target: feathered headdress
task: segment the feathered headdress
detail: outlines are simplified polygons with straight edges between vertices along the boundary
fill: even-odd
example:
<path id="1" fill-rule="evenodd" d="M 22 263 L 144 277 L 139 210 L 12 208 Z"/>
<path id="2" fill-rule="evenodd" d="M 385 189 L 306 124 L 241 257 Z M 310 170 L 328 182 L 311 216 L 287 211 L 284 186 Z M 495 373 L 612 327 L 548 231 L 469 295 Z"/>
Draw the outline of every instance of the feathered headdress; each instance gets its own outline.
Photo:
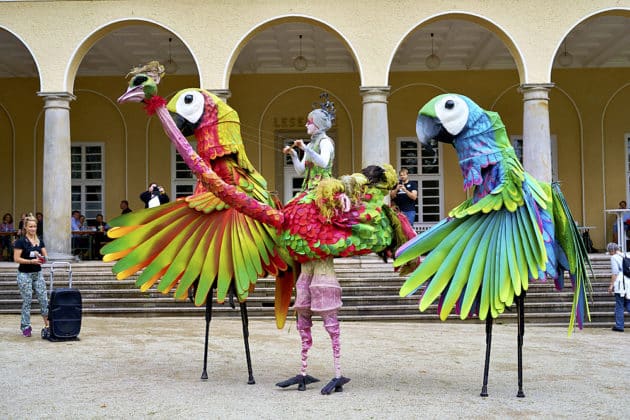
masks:
<path id="1" fill-rule="evenodd" d="M 327 92 L 323 92 L 319 95 L 322 102 L 312 102 L 313 109 L 321 109 L 327 115 L 330 120 L 331 124 L 333 123 L 336 117 L 336 111 L 334 103 L 329 100 L 329 95 Z"/>

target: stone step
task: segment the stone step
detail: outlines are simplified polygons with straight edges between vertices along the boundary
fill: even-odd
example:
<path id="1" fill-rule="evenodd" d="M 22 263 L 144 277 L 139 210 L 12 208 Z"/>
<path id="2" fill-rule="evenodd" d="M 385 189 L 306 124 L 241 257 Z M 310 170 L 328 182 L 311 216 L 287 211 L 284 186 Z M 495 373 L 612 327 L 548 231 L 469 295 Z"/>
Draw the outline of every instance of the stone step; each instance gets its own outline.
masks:
<path id="1" fill-rule="evenodd" d="M 423 322 L 438 322 L 439 318 L 436 313 L 437 305 L 432 305 L 424 314 L 418 311 L 418 296 L 399 298 L 398 290 L 407 277 L 400 277 L 390 265 L 375 257 L 363 257 L 335 260 L 335 269 L 344 291 L 340 318 L 348 320 L 405 320 Z M 203 315 L 205 307 L 196 307 L 186 300 L 175 301 L 171 293 L 164 295 L 153 288 L 146 292 L 140 292 L 135 283 L 137 275 L 121 281 L 116 280 L 111 271 L 113 263 L 89 262 L 73 264 L 73 286 L 82 291 L 84 314 L 102 316 L 133 316 L 146 317 Z M 538 324 L 567 326 L 572 302 L 570 282 L 567 278 L 565 290 L 556 292 L 552 281 L 541 283 L 531 283 L 525 303 L 526 321 L 531 324 Z M 595 274 L 592 297 L 594 302 L 591 306 L 592 321 L 589 325 L 611 325 L 613 314 L 614 302 L 607 292 L 609 281 L 609 258 L 604 255 L 591 256 Z M 0 263 L 0 313 L 20 314 L 21 300 L 15 281 L 16 264 Z M 256 290 L 248 297 L 248 312 L 251 317 L 267 319 L 273 319 L 274 277 L 258 278 Z M 227 303 L 223 305 L 213 304 L 213 316 L 226 317 L 239 317 L 241 312 L 232 309 Z M 61 269 L 55 273 L 54 287 L 67 287 L 67 274 Z M 516 314 L 513 308 L 501 315 L 497 322 L 514 322 Z M 459 320 L 454 314 L 449 320 Z M 47 281 L 50 276 L 45 266 Z M 35 299 L 34 308 L 38 305 Z"/>

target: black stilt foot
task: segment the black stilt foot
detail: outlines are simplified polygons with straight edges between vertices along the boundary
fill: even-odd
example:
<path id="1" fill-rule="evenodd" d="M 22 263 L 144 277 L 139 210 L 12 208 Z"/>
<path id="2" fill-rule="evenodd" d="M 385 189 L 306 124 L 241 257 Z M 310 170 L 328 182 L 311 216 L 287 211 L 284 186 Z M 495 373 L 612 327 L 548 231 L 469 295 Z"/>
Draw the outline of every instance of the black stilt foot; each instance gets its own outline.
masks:
<path id="1" fill-rule="evenodd" d="M 207 368 L 208 354 L 209 332 L 209 326 L 211 321 L 212 315 L 212 293 L 210 292 L 207 297 L 206 303 L 205 320 L 205 331 L 204 354 L 203 367 L 202 371 L 201 380 L 208 380 Z"/>
<path id="2" fill-rule="evenodd" d="M 487 386 L 488 382 L 488 378 L 491 346 L 492 334 L 493 319 L 488 312 L 486 320 L 486 350 L 484 368 L 484 372 L 482 389 L 480 395 L 482 397 L 488 397 Z"/>
<path id="3" fill-rule="evenodd" d="M 333 392 L 343 392 L 343 385 L 349 382 L 350 379 L 342 376 L 338 378 L 334 378 L 327 384 L 321 389 L 321 395 L 328 395 Z"/>
<path id="4" fill-rule="evenodd" d="M 244 342 L 248 372 L 248 384 L 255 384 L 250 353 L 249 342 L 248 318 L 247 307 L 245 301 L 240 304 L 243 333 Z"/>
<path id="5" fill-rule="evenodd" d="M 319 379 L 313 377 L 309 375 L 303 375 L 299 374 L 294 377 L 287 379 L 287 380 L 276 383 L 276 386 L 283 388 L 286 388 L 293 385 L 298 385 L 298 391 L 306 391 L 306 385 L 312 383 L 319 382 Z"/>
<path id="6" fill-rule="evenodd" d="M 517 398 L 524 398 L 525 396 L 523 389 L 523 369 L 522 352 L 524 332 L 525 325 L 524 322 L 525 315 L 524 310 L 524 304 L 525 292 L 523 291 L 521 295 L 516 297 L 518 324 L 517 347 L 517 357 L 518 383 L 518 387 Z"/>

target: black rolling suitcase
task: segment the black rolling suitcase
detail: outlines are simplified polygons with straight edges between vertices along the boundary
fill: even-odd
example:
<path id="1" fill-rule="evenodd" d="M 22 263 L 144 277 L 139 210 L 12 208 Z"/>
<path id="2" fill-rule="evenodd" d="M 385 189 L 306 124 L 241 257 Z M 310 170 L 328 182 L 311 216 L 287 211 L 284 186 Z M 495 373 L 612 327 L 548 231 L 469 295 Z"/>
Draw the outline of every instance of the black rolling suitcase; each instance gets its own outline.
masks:
<path id="1" fill-rule="evenodd" d="M 50 288 L 51 292 L 49 302 L 49 328 L 42 329 L 42 338 L 52 341 L 57 341 L 78 340 L 78 336 L 80 332 L 82 319 L 82 300 L 81 295 L 78 289 L 72 288 L 72 270 L 70 262 L 53 262 L 50 266 Z M 68 276 L 68 287 L 55 289 L 53 287 L 55 271 L 61 268 L 66 268 Z"/>

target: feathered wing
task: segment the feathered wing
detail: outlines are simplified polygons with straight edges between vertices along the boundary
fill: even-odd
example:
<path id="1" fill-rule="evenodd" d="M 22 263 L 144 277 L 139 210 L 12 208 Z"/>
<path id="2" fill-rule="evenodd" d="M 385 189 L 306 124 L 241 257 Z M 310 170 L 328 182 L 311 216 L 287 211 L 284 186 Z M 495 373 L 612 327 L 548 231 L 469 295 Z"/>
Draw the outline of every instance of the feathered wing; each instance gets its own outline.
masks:
<path id="1" fill-rule="evenodd" d="M 175 287 L 175 298 L 180 299 L 187 297 L 187 290 L 199 278 L 195 300 L 196 305 L 203 305 L 212 287 L 216 281 L 218 302 L 223 302 L 233 282 L 239 300 L 244 302 L 259 276 L 278 275 L 281 270 L 287 270 L 287 265 L 276 248 L 275 230 L 232 208 L 213 194 L 209 192 L 192 196 L 154 208 L 133 212 L 115 219 L 110 223 L 113 227 L 108 234 L 115 240 L 103 247 L 104 261 L 120 260 L 112 267 L 118 279 L 123 279 L 143 269 L 136 283 L 144 292 L 159 281 L 157 289 L 166 294 Z"/>
<path id="2" fill-rule="evenodd" d="M 587 269 L 592 273 L 592 269 L 586 248 L 578 230 L 577 225 L 570 211 L 558 184 L 554 183 L 552 187 L 555 235 L 556 241 L 559 248 L 557 264 L 558 279 L 563 279 L 564 271 L 568 271 L 574 289 L 573 306 L 569 328 L 570 332 L 575 323 L 581 328 L 585 318 L 590 319 L 588 303 L 588 295 L 592 293 L 592 289 Z M 557 287 L 562 287 L 563 283 L 557 283 Z"/>
<path id="3" fill-rule="evenodd" d="M 415 258 L 426 255 L 424 260 L 403 285 L 400 291 L 401 297 L 412 294 L 428 281 L 420 299 L 420 310 L 424 312 L 437 298 L 439 317 L 443 320 L 454 310 L 463 319 L 476 312 L 482 320 L 489 315 L 496 317 L 512 304 L 514 298 L 528 289 L 529 280 L 544 280 L 547 275 L 556 279 L 556 284 L 561 287 L 562 268 L 569 270 L 574 281 L 575 293 L 570 330 L 575 318 L 581 327 L 583 316 L 587 312 L 585 291 L 589 284 L 585 269 L 588 259 L 567 206 L 558 191 L 552 192 L 548 185 L 536 181 L 508 156 L 502 163 L 504 167 L 499 169 L 498 182 L 487 182 L 486 186 L 491 185 L 489 193 L 477 201 L 469 199 L 453 210 L 450 217 L 407 243 L 398 250 L 394 265 L 399 266 Z M 498 169 L 490 168 L 484 171 L 487 181 L 490 173 Z M 574 256 L 565 264 L 561 264 L 568 254 Z M 514 167 L 506 171 L 506 165 Z"/>

